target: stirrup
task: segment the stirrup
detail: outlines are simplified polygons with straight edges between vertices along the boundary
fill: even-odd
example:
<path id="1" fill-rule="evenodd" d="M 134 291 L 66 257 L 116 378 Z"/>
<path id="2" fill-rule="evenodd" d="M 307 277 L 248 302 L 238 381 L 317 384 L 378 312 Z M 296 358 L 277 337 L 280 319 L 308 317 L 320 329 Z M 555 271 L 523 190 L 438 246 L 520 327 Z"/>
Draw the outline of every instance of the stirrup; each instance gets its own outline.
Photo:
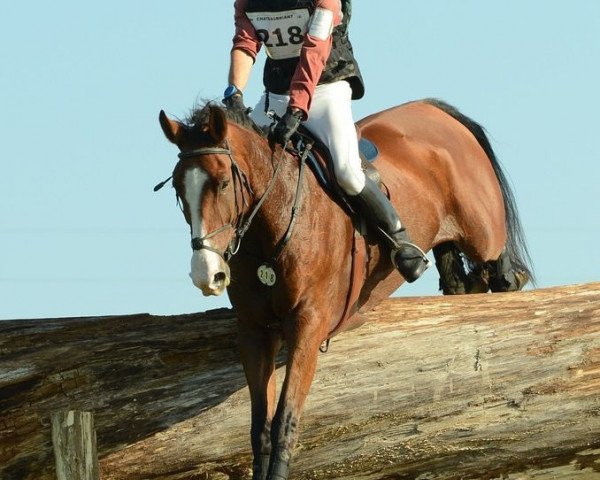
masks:
<path id="1" fill-rule="evenodd" d="M 396 242 L 397 246 L 398 247 L 391 250 L 391 261 L 394 266 L 401 274 L 407 282 L 411 283 L 415 281 L 430 267 L 432 263 L 420 247 L 412 243 L 403 241 Z M 403 258 L 401 253 L 409 253 L 410 256 Z M 398 256 L 400 256 L 400 261 L 398 261 Z"/>

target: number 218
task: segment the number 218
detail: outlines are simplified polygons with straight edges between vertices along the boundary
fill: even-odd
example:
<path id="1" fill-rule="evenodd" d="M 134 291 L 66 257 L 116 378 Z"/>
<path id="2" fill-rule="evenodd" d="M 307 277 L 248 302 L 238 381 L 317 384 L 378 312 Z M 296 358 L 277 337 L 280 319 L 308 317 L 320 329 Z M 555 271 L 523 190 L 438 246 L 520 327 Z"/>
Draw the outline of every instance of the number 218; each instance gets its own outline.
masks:
<path id="1" fill-rule="evenodd" d="M 280 28 L 275 29 L 271 34 L 277 37 L 277 43 L 273 44 L 268 42 L 272 35 L 266 30 L 262 29 L 257 30 L 257 34 L 263 43 L 268 47 L 282 47 L 286 46 L 290 44 L 296 45 L 301 44 L 304 40 L 301 28 L 297 26 L 292 26 L 287 29 L 289 43 L 286 43 L 283 37 L 282 32 Z"/>

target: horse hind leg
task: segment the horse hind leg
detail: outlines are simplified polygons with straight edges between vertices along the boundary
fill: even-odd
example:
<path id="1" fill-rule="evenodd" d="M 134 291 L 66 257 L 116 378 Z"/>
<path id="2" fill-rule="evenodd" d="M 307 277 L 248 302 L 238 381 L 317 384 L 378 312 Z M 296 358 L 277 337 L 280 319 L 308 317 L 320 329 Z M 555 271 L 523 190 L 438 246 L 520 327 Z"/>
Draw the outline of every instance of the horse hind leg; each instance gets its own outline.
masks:
<path id="1" fill-rule="evenodd" d="M 440 289 L 444 295 L 457 295 L 464 294 L 485 293 L 489 290 L 488 277 L 488 271 L 485 264 L 473 262 L 461 252 L 454 242 L 446 242 L 434 247 L 433 250 L 437 268 L 440 276 Z"/>
<path id="2" fill-rule="evenodd" d="M 496 261 L 486 262 L 490 272 L 490 288 L 492 292 L 511 292 L 521 290 L 529 280 L 529 276 L 526 271 L 514 267 L 508 252 L 505 249 Z"/>
<path id="3" fill-rule="evenodd" d="M 445 295 L 453 295 L 466 294 L 466 273 L 457 249 L 452 242 L 448 242 L 435 246 L 433 249 L 436 267 L 440 276 L 439 285 L 439 289 Z"/>

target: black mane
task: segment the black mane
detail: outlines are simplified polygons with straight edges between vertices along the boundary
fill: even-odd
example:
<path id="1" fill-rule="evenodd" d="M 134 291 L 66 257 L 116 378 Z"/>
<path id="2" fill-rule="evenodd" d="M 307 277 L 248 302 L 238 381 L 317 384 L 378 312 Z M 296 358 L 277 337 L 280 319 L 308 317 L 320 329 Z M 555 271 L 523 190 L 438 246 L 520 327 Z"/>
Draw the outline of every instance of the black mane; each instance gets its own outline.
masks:
<path id="1" fill-rule="evenodd" d="M 218 108 L 224 112 L 227 120 L 245 128 L 251 129 L 263 136 L 267 136 L 267 131 L 259 126 L 248 116 L 249 110 L 243 111 L 236 109 L 230 109 L 214 101 L 207 101 L 203 104 L 194 106 L 187 116 L 181 122 L 192 130 L 199 130 L 202 126 L 208 124 L 210 108 L 214 107 Z"/>

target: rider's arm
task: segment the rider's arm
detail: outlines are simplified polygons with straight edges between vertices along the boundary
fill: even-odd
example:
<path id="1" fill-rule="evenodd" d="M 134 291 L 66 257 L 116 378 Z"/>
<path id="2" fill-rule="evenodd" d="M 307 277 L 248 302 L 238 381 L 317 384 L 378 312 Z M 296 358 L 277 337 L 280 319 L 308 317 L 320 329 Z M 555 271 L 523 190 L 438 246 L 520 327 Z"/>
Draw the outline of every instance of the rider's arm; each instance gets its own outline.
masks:
<path id="1" fill-rule="evenodd" d="M 231 52 L 230 66 L 228 79 L 229 85 L 235 85 L 238 89 L 243 90 L 247 83 L 258 52 L 261 47 L 261 43 L 256 34 L 254 27 L 246 15 L 245 11 L 247 0 L 236 0 L 234 5 L 235 9 L 235 34 L 233 40 L 233 46 Z"/>
<path id="2" fill-rule="evenodd" d="M 290 100 L 289 105 L 293 110 L 298 109 L 302 111 L 306 120 L 315 89 L 331 52 L 332 42 L 331 34 L 334 27 L 340 24 L 342 19 L 341 4 L 339 0 L 317 0 L 307 35 L 305 37 L 298 65 L 290 85 Z"/>
<path id="3" fill-rule="evenodd" d="M 235 85 L 239 90 L 243 91 L 248 82 L 254 62 L 254 58 L 247 54 L 244 50 L 236 49 L 232 49 L 231 53 L 230 70 L 229 68 L 228 83 L 230 85 Z"/>

